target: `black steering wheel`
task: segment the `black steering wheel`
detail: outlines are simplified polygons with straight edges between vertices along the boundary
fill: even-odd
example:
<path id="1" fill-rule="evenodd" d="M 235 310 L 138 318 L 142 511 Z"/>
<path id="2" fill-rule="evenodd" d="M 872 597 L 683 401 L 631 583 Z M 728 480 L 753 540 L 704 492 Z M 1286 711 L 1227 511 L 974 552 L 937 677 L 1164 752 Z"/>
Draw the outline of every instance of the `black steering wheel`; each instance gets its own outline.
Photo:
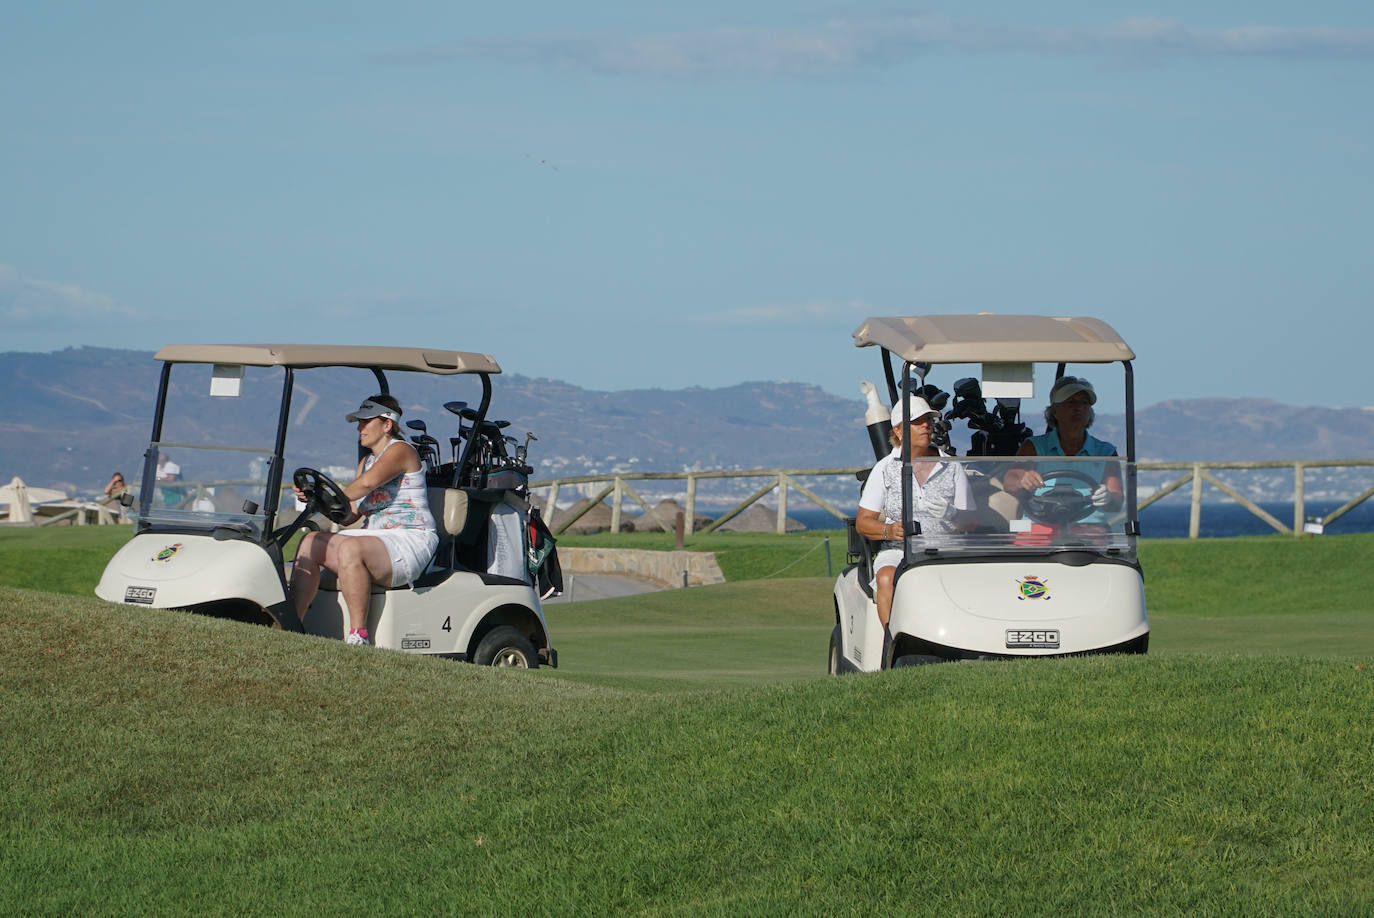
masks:
<path id="1" fill-rule="evenodd" d="M 1056 526 L 1067 525 L 1084 519 L 1095 510 L 1090 494 L 1086 494 L 1070 483 L 1076 481 L 1087 485 L 1090 492 L 1099 485 L 1097 479 L 1078 471 L 1070 469 L 1058 469 L 1042 473 L 1042 481 L 1054 483 L 1024 499 L 1025 514 L 1034 521 Z"/>
<path id="2" fill-rule="evenodd" d="M 307 506 L 302 516 L 307 517 L 316 509 L 333 522 L 342 524 L 347 522 L 352 514 L 351 503 L 340 486 L 332 479 L 316 469 L 305 467 L 296 469 L 293 478 L 293 484 L 306 494 Z"/>

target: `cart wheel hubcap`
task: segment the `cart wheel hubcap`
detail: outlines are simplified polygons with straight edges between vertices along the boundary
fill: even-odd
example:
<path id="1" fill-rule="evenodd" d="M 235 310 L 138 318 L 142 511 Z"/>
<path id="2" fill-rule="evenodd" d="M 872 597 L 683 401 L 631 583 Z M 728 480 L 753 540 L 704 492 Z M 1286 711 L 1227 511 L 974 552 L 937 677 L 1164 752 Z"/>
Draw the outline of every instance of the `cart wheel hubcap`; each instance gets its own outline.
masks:
<path id="1" fill-rule="evenodd" d="M 500 668 L 528 668 L 528 664 L 523 654 L 515 648 L 506 647 L 499 650 L 494 656 L 492 666 Z"/>

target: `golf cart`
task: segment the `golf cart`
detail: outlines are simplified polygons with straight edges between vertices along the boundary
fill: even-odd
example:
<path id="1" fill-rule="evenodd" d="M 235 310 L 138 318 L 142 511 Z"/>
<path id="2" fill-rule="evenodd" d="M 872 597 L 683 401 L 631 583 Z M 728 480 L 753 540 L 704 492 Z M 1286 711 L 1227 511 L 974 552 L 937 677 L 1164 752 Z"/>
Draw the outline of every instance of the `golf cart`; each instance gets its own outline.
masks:
<path id="1" fill-rule="evenodd" d="M 375 646 L 490 665 L 530 668 L 557 664 L 530 561 L 545 560 L 552 541 L 541 544 L 542 524 L 529 516 L 526 451 L 501 432 L 507 422 L 488 419 L 493 376 L 502 372 L 492 357 L 482 354 L 415 348 L 296 345 L 188 345 L 163 347 L 155 356 L 163 364 L 135 519 L 135 536 L 108 562 L 95 593 L 109 602 L 179 609 L 342 639 L 349 615 L 333 575 L 327 572 L 302 624 L 288 594 L 287 545 L 300 531 L 347 521 L 351 508 L 341 488 L 327 472 L 288 460 L 333 455 L 342 442 L 344 413 L 370 392 L 391 393 L 387 373 L 429 374 L 480 389 L 473 408 L 463 400 L 443 403 L 459 427 L 447 455 L 421 420 L 407 422 L 426 468 L 429 502 L 441 536 L 433 562 L 412 584 L 389 589 L 373 584 L 367 621 Z M 284 486 L 293 481 L 308 495 L 303 508 Z M 301 435 L 318 401 L 316 437 Z M 340 477 L 354 474 L 349 464 L 328 469 Z M 294 453 L 288 457 L 287 438 L 292 430 Z"/>
<path id="2" fill-rule="evenodd" d="M 933 421 L 932 440 L 966 475 L 975 506 L 959 531 L 939 535 L 919 533 L 919 523 L 889 546 L 901 550 L 888 628 L 880 623 L 874 597 L 873 561 L 880 545 L 861 536 L 849 520 L 849 564 L 836 581 L 833 594 L 836 620 L 829 648 L 830 673 L 869 671 L 941 661 L 1147 652 L 1149 635 L 1141 571 L 1136 552 L 1139 527 L 1137 519 L 1132 351 L 1113 329 L 1097 319 L 980 314 L 867 319 L 853 334 L 856 347 L 879 347 L 888 397 L 885 404 L 867 382 L 869 439 L 877 459 L 889 454 L 890 410 L 902 391 L 921 396 L 940 416 Z M 1120 457 L 1016 456 L 1031 431 L 1020 419 L 1021 400 L 1036 397 L 1035 364 L 1046 365 L 1058 381 L 1069 364 L 1115 364 L 1124 368 L 1125 454 Z M 900 466 L 903 519 L 913 520 L 913 466 L 909 436 L 903 440 Z M 973 364 L 980 377 L 968 376 L 949 384 L 953 398 L 933 381 L 939 367 Z M 1092 493 L 1113 474 L 1121 480 L 1122 499 L 1117 507 L 1092 502 Z M 1002 486 L 1028 470 L 1038 471 L 1042 485 L 1008 490 Z M 971 443 L 965 455 L 957 456 L 949 435 L 967 431 Z M 903 425 L 910 421 L 910 400 L 903 398 Z"/>

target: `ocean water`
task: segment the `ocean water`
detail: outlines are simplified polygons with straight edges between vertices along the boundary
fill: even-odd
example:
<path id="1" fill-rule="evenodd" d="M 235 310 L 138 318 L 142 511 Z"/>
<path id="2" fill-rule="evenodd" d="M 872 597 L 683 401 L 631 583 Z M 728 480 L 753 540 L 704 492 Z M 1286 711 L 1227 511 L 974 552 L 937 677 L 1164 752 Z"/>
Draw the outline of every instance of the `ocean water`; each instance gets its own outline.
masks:
<path id="1" fill-rule="evenodd" d="M 1224 537 L 1274 534 L 1276 530 L 1240 505 L 1233 503 L 1203 503 L 1200 525 L 1200 537 Z M 1143 510 L 1140 517 L 1142 538 L 1167 538 L 1188 537 L 1190 506 L 1187 502 L 1177 503 L 1162 501 Z M 1325 534 L 1374 532 L 1374 497 L 1355 508 L 1325 528 Z M 797 508 L 788 513 L 790 517 L 810 529 L 841 529 L 844 525 L 825 510 Z M 1292 524 L 1293 508 L 1292 503 L 1259 503 L 1261 507 L 1287 526 Z M 1307 501 L 1304 512 L 1308 518 L 1323 517 L 1344 503 L 1334 501 Z"/>

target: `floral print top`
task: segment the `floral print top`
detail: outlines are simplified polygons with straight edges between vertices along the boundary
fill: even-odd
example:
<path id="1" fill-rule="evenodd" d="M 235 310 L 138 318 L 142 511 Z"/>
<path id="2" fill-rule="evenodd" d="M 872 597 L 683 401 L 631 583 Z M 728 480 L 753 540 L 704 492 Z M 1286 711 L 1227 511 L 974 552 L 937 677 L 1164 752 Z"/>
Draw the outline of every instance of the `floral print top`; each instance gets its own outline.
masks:
<path id="1" fill-rule="evenodd" d="M 367 516 L 364 529 L 395 529 L 400 528 L 436 530 L 436 522 L 430 510 L 425 480 L 425 473 L 422 469 L 414 472 L 403 473 L 375 488 L 358 502 L 358 512 Z M 363 471 L 369 469 L 378 457 L 369 455 L 364 462 Z M 383 453 L 398 441 L 393 440 L 383 449 Z"/>

